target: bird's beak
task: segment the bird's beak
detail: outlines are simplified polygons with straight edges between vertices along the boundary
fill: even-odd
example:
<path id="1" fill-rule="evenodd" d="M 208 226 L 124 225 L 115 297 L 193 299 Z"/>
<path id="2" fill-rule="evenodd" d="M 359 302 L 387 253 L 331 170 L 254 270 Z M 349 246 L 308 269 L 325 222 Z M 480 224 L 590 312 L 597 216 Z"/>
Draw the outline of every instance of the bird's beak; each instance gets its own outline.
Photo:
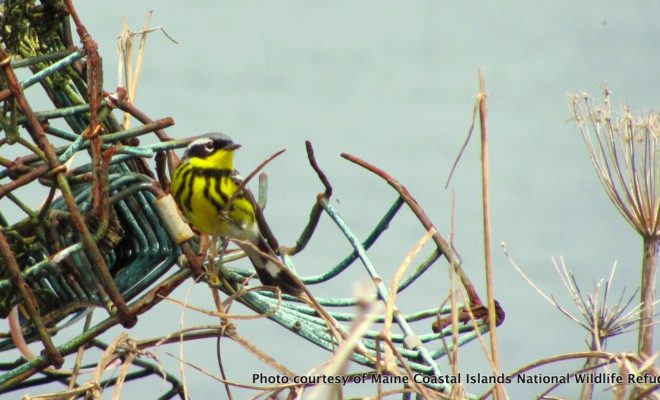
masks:
<path id="1" fill-rule="evenodd" d="M 235 150 L 241 147 L 241 145 L 237 143 L 233 143 L 228 145 L 225 147 L 225 150 Z"/>

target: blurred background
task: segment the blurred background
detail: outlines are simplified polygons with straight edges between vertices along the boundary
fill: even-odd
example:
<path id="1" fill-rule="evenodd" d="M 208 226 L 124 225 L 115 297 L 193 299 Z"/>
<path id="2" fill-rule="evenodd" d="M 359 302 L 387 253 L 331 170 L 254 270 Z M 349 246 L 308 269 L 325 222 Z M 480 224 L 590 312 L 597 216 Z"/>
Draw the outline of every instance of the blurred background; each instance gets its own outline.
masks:
<path id="1" fill-rule="evenodd" d="M 117 39 L 125 15 L 133 32 L 141 29 L 147 11 L 154 10 L 151 26 L 161 26 L 178 44 L 156 31 L 148 37 L 142 76 L 135 104 L 152 118 L 173 117 L 177 124 L 167 132 L 178 139 L 211 131 L 223 131 L 243 145 L 237 156 L 237 166 L 245 175 L 276 150 L 288 150 L 267 167 L 270 184 L 266 216 L 281 244 L 293 244 L 307 221 L 310 209 L 322 187 L 307 162 L 303 141 L 312 141 L 320 164 L 335 188 L 333 203 L 359 236 L 363 239 L 395 199 L 395 193 L 376 177 L 339 157 L 340 152 L 352 153 L 388 171 L 409 189 L 446 239 L 451 234 L 452 206 L 455 220 L 454 242 L 469 276 L 484 300 L 485 289 L 478 134 L 473 138 L 447 190 L 444 183 L 470 127 L 480 68 L 484 70 L 488 97 L 495 296 L 506 311 L 506 320 L 498 330 L 502 370 L 507 373 L 543 357 L 586 350 L 587 333 L 540 297 L 516 272 L 499 247 L 502 241 L 523 269 L 544 290 L 577 314 L 553 266 L 551 257 L 563 257 L 584 291 L 591 291 L 595 281 L 609 277 L 613 264 L 617 264 L 612 299 L 639 286 L 642 242 L 607 199 L 594 172 L 568 106 L 570 95 L 584 90 L 600 98 L 603 84 L 612 89 L 615 108 L 627 103 L 634 110 L 657 109 L 660 101 L 659 3 L 651 1 L 628 3 L 610 1 L 470 2 L 300 2 L 294 1 L 188 2 L 119 1 L 75 3 L 104 60 L 105 90 L 116 88 Z M 301 375 L 328 358 L 327 354 L 266 320 L 241 322 L 238 331 Z M 423 231 L 409 215 L 396 221 L 370 254 L 385 277 L 390 277 Z M 326 216 L 310 247 L 294 259 L 301 275 L 318 273 L 335 264 L 350 248 Z M 218 322 L 175 305 L 163 304 L 143 316 L 129 334 L 142 339 L 176 330 L 182 321 L 186 326 Z M 252 372 L 271 373 L 229 341 L 224 341 L 223 357 L 229 380 L 249 382 Z M 407 298 L 411 308 L 418 303 L 437 305 L 447 297 L 445 268 Z M 205 398 L 225 392 L 221 384 L 192 369 L 185 370 L 192 398 Z M 214 341 L 185 345 L 184 357 L 217 374 Z M 489 367 L 477 341 L 462 348 L 459 365 L 464 373 L 488 373 Z M 200 307 L 213 308 L 209 289 L 191 282 L 173 294 Z M 139 393 L 153 399 L 167 385 L 152 377 L 148 386 L 131 384 L 124 388 L 124 397 Z M 546 386 L 513 384 L 506 386 L 511 398 L 531 398 Z M 608 351 L 628 351 L 636 348 L 636 331 L 610 341 Z M 582 362 L 566 362 L 535 371 L 554 376 L 578 369 Z M 351 284 L 311 289 L 321 295 L 351 295 Z M 172 373 L 176 370 L 176 360 L 161 351 L 159 356 Z M 579 388 L 570 385 L 553 393 L 575 398 Z M 347 395 L 374 394 L 373 389 L 354 387 Z M 467 391 L 481 394 L 486 386 L 471 385 Z M 367 277 L 356 267 L 355 281 Z M 106 339 L 122 331 L 116 327 Z"/>

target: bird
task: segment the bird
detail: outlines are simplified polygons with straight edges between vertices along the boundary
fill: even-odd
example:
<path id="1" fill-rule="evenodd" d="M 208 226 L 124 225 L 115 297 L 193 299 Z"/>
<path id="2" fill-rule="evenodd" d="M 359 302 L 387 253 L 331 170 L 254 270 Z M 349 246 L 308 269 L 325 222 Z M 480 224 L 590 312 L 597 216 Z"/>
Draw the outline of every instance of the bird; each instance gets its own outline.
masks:
<path id="1" fill-rule="evenodd" d="M 263 218 L 257 218 L 258 205 L 249 189 L 240 187 L 243 180 L 234 167 L 234 153 L 241 145 L 233 141 L 229 136 L 222 133 L 215 132 L 198 137 L 187 146 L 182 159 L 172 176 L 171 192 L 183 215 L 198 230 L 211 236 L 232 239 L 241 248 L 251 261 L 262 284 L 279 287 L 283 292 L 295 296 L 300 295 L 303 291 L 301 286 L 288 270 L 284 270 L 282 265 L 277 263 L 277 254 L 262 233 L 271 231 Z"/>

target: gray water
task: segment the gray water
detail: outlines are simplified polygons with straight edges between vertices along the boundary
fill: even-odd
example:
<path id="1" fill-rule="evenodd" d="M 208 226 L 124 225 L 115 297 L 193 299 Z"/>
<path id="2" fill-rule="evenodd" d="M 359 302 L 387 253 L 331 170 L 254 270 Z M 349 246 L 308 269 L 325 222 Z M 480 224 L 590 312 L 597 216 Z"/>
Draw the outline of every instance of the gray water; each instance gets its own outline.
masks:
<path id="1" fill-rule="evenodd" d="M 502 241 L 531 278 L 572 311 L 570 300 L 553 269 L 551 257 L 563 256 L 584 290 L 590 290 L 594 280 L 608 277 L 614 261 L 618 262 L 614 299 L 626 285 L 628 294 L 639 284 L 641 241 L 608 201 L 593 171 L 567 105 L 570 94 L 583 89 L 599 96 L 601 83 L 610 86 L 617 104 L 624 102 L 636 109 L 657 109 L 660 102 L 660 32 L 657 28 L 660 6 L 657 2 L 572 1 L 506 2 L 329 2 L 115 2 L 78 2 L 79 12 L 104 56 L 106 90 L 116 87 L 116 42 L 122 15 L 128 16 L 132 30 L 138 30 L 148 9 L 156 10 L 151 24 L 161 26 L 180 43 L 176 45 L 157 32 L 149 37 L 137 105 L 154 119 L 172 115 L 177 124 L 167 132 L 177 138 L 220 129 L 243 145 L 236 160 L 241 171 L 249 171 L 281 147 L 288 151 L 268 166 L 270 185 L 267 216 L 281 243 L 293 244 L 306 222 L 310 208 L 321 186 L 305 159 L 304 140 L 312 140 L 320 163 L 335 187 L 334 204 L 363 239 L 394 199 L 396 194 L 375 177 L 339 157 L 340 152 L 352 153 L 385 169 L 407 186 L 446 238 L 451 232 L 452 198 L 455 194 L 455 245 L 479 293 L 485 298 L 481 220 L 481 192 L 476 135 L 447 190 L 443 186 L 470 124 L 479 68 L 484 70 L 488 91 L 494 269 L 496 296 L 506 311 L 506 321 L 498 330 L 503 372 L 511 371 L 540 358 L 585 349 L 586 333 L 543 300 L 513 269 L 498 246 Z M 268 320 L 239 323 L 239 332 L 301 375 L 327 358 L 328 354 L 290 335 Z M 301 274 L 319 273 L 335 263 L 349 248 L 325 216 L 317 239 L 295 261 Z M 423 232 L 408 216 L 392 227 L 387 244 L 374 248 L 373 259 L 388 277 Z M 142 317 L 130 335 L 141 338 L 176 330 L 179 324 L 180 308 L 165 304 Z M 224 340 L 224 362 L 231 380 L 248 382 L 252 371 L 267 371 L 238 347 Z M 188 386 L 193 399 L 224 395 L 222 385 L 191 369 L 187 369 Z M 461 348 L 460 370 L 473 373 L 490 370 L 477 342 Z M 185 358 L 216 372 L 214 341 L 186 347 Z M 127 385 L 125 399 L 139 393 L 152 399 L 165 385 L 152 379 L 147 386 Z M 531 398 L 546 386 L 512 384 L 506 387 L 512 399 Z M 200 284 L 193 289 L 192 302 L 199 307 L 213 308 L 209 291 Z M 610 341 L 611 352 L 635 349 L 636 332 Z M 579 368 L 580 362 L 566 362 L 537 370 L 549 376 Z M 350 294 L 350 286 L 319 288 L 321 295 Z M 217 322 L 212 319 L 187 312 L 185 325 Z M 571 386 L 553 393 L 575 399 L 578 388 Z M 176 363 L 161 350 L 160 356 L 173 373 Z M 420 304 L 432 297 L 426 290 L 416 292 Z M 449 292 L 433 293 L 432 304 L 440 303 Z M 376 394 L 370 388 L 358 388 L 353 395 Z M 183 300 L 190 283 L 174 294 Z M 472 393 L 482 393 L 484 386 L 467 386 Z M 435 275 L 447 280 L 445 270 Z"/>

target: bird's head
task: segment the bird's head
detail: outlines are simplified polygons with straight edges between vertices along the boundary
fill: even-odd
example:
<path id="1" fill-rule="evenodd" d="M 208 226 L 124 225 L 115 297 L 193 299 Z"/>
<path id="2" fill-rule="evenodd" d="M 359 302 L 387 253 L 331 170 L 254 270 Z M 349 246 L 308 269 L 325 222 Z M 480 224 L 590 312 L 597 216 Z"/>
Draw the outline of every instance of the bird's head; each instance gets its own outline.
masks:
<path id="1" fill-rule="evenodd" d="M 234 143 L 230 137 L 222 133 L 215 132 L 200 136 L 189 144 L 183 156 L 183 162 L 187 161 L 200 168 L 233 169 L 233 152 L 240 147 L 240 144 Z"/>

